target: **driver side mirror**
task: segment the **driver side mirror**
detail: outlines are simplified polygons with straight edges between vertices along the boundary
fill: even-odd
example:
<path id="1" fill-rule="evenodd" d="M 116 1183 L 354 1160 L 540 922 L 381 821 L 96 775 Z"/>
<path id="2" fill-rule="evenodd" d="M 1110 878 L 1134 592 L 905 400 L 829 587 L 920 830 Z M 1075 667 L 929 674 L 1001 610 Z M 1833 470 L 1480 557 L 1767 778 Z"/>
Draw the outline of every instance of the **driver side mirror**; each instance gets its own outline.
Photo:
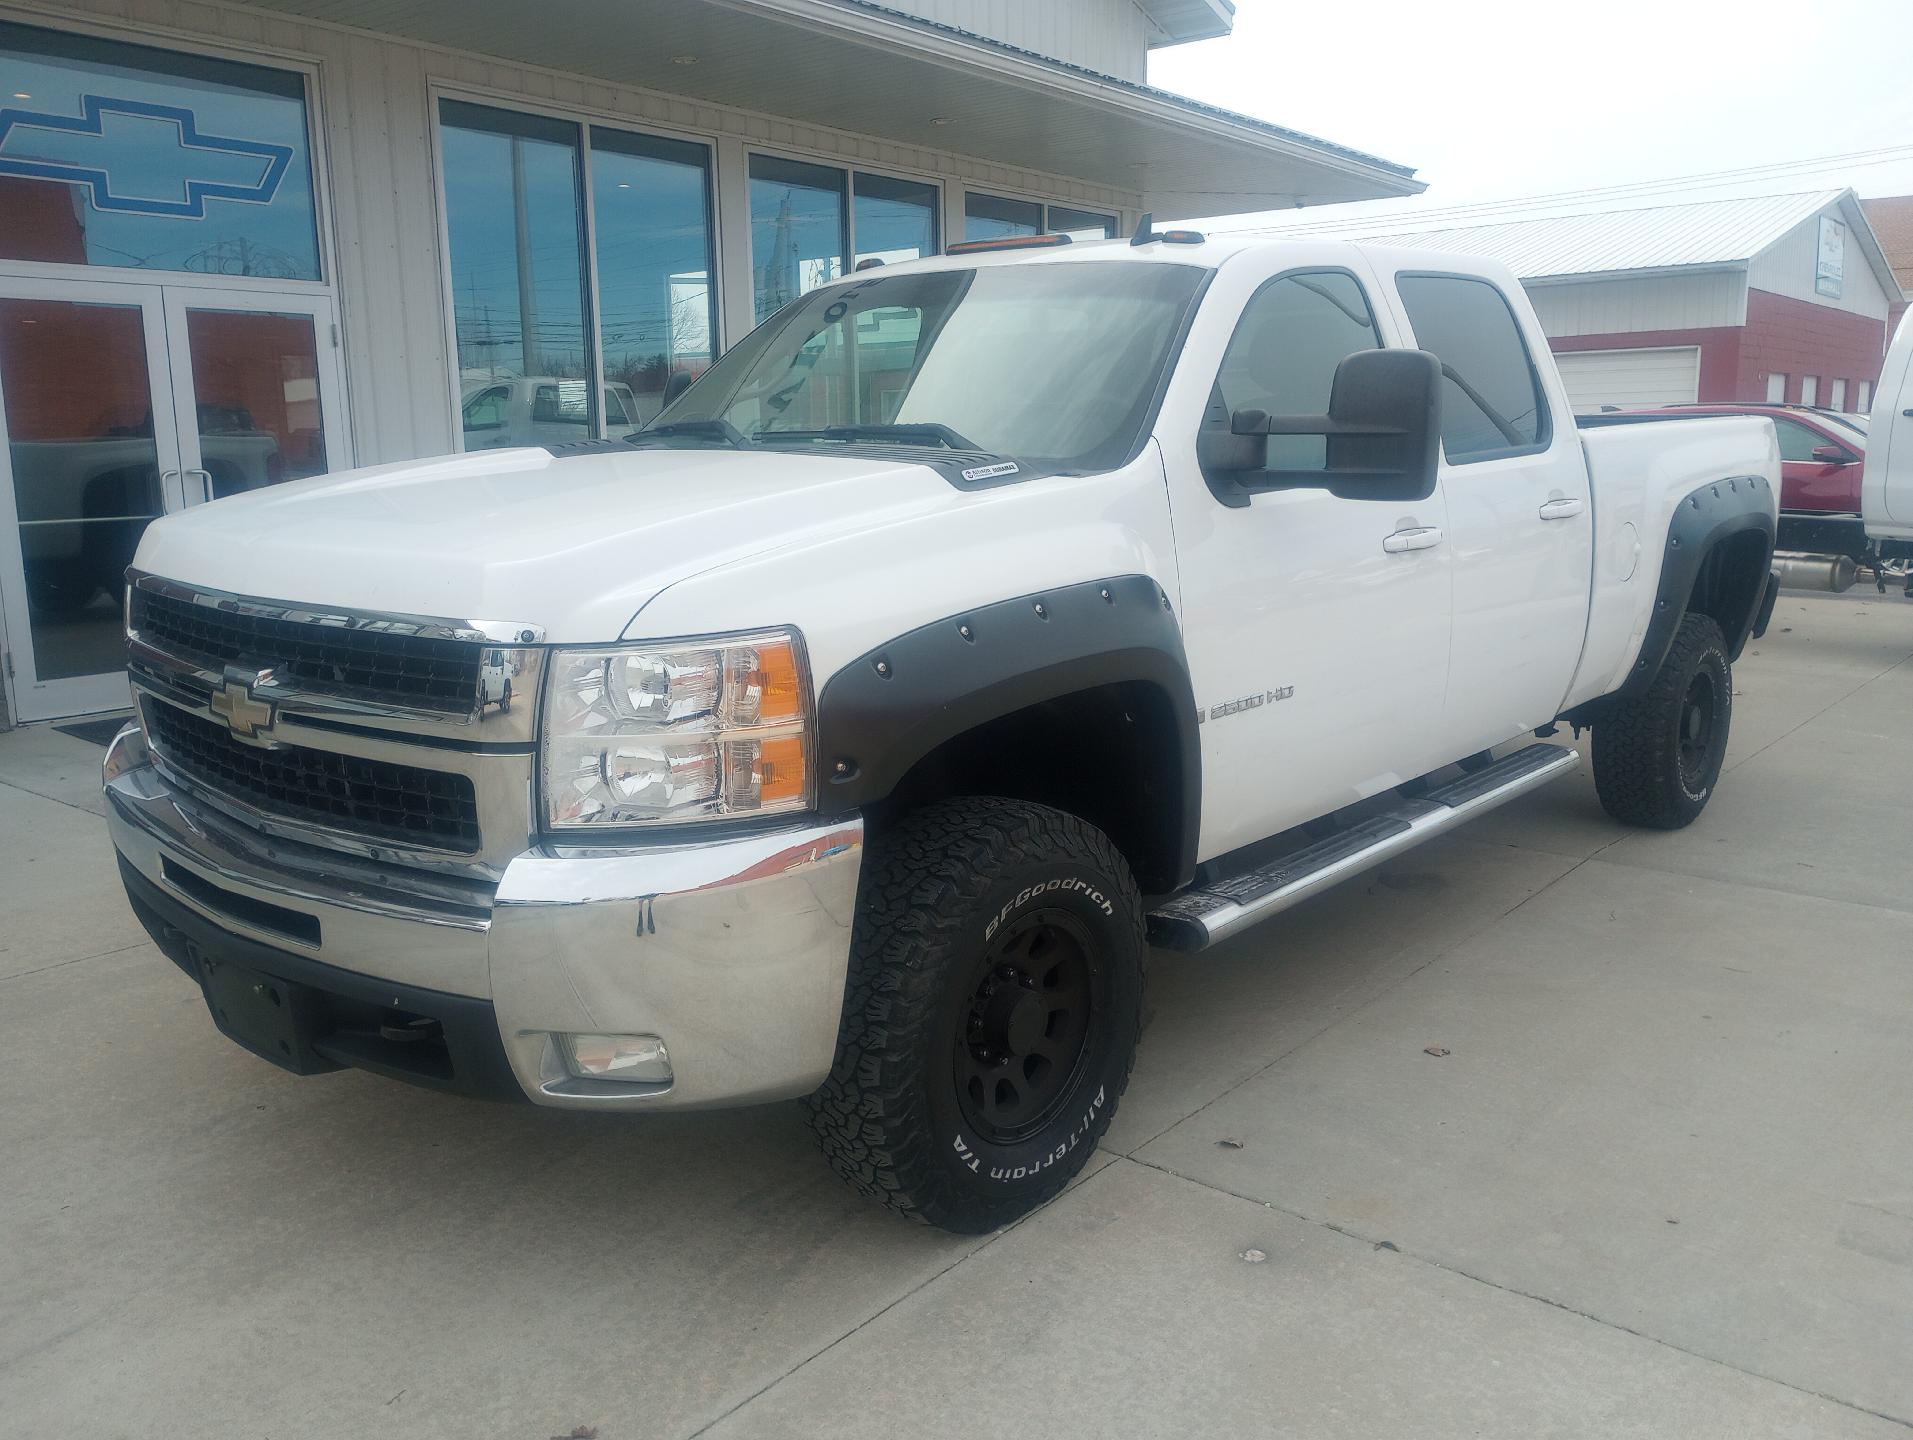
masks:
<path id="1" fill-rule="evenodd" d="M 1856 457 L 1839 445 L 1829 443 L 1814 447 L 1810 457 L 1817 462 L 1830 465 L 1844 465 L 1853 463 Z"/>
<path id="2" fill-rule="evenodd" d="M 1248 492 L 1280 488 L 1324 488 L 1342 499 L 1397 501 L 1426 499 L 1435 489 L 1441 434 L 1441 362 L 1430 352 L 1405 349 L 1369 349 L 1346 355 L 1334 372 L 1328 413 L 1319 415 L 1271 415 L 1256 408 L 1233 411 L 1227 430 L 1207 429 L 1198 436 L 1198 458 L 1206 474 L 1231 481 Z M 1272 435 L 1320 435 L 1326 437 L 1326 465 L 1320 470 L 1268 469 L 1268 437 Z"/>

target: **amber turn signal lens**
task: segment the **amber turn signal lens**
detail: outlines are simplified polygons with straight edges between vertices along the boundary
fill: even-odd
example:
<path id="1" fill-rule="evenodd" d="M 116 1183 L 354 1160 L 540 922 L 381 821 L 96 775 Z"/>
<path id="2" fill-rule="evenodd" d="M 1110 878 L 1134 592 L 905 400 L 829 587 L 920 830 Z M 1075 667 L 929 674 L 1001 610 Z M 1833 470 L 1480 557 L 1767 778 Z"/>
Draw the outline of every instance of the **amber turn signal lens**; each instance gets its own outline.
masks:
<path id="1" fill-rule="evenodd" d="M 765 739 L 760 742 L 757 760 L 759 804 L 766 805 L 803 799 L 806 791 L 806 772 L 803 739 L 798 736 Z"/>
<path id="2" fill-rule="evenodd" d="M 795 648 L 788 640 L 758 646 L 757 680 L 762 694 L 756 724 L 764 726 L 794 722 L 803 719 L 803 696 Z"/>

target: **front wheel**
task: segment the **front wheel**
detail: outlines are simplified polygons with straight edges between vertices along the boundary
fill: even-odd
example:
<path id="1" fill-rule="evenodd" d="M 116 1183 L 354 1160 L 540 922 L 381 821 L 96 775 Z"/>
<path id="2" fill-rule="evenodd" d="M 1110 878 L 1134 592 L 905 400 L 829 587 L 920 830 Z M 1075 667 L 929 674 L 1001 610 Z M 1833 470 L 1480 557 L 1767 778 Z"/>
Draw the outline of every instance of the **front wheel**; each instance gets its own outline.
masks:
<path id="1" fill-rule="evenodd" d="M 806 1103 L 811 1127 L 834 1169 L 860 1191 L 905 1216 L 965 1234 L 997 1229 L 1054 1196 L 1082 1168 L 1108 1125 L 1130 1073 L 1140 1025 L 1144 940 L 1141 901 L 1128 867 L 1104 834 L 1072 815 L 1020 800 L 961 798 L 926 807 L 874 842 L 860 895 L 843 1020 L 833 1073 Z"/>
<path id="2" fill-rule="evenodd" d="M 1685 614 L 1655 679 L 1643 694 L 1621 701 L 1594 726 L 1594 774 L 1599 800 L 1610 815 L 1629 824 L 1662 829 L 1682 828 L 1700 816 L 1718 781 L 1727 746 L 1732 707 L 1732 675 L 1725 642 L 1717 623 L 1706 615 Z"/>

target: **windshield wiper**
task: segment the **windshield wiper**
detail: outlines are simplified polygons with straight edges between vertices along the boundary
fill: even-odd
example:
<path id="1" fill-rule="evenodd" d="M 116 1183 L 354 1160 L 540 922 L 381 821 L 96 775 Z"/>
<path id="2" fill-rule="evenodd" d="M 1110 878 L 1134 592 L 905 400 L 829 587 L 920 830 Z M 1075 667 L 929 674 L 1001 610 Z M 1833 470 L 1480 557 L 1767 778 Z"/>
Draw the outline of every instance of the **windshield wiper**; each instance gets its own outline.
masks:
<path id="1" fill-rule="evenodd" d="M 931 443 L 957 450 L 981 451 L 982 447 L 948 426 L 932 422 L 895 424 L 843 424 L 816 429 L 758 430 L 752 438 L 759 443 L 773 439 L 844 441 L 873 440 L 901 443 Z"/>
<path id="2" fill-rule="evenodd" d="M 733 425 L 720 418 L 689 419 L 653 425 L 625 436 L 626 443 L 636 445 L 652 438 L 686 437 L 716 439 L 733 448 L 752 448 L 752 441 Z"/>

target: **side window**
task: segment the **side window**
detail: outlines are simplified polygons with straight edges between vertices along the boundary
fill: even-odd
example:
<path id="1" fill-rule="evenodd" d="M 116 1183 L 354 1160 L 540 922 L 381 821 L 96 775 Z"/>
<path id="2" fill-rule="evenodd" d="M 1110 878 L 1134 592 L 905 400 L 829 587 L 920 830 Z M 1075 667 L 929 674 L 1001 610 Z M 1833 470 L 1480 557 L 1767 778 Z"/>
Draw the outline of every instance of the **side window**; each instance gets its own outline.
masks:
<path id="1" fill-rule="evenodd" d="M 509 392 L 505 387 L 491 387 L 466 401 L 463 408 L 463 428 L 467 430 L 494 430 L 502 428 L 506 423 Z"/>
<path id="2" fill-rule="evenodd" d="M 1781 460 L 1788 462 L 1813 462 L 1813 450 L 1820 445 L 1830 443 L 1808 427 L 1787 419 L 1775 418 L 1774 423 L 1777 431 Z"/>
<path id="3" fill-rule="evenodd" d="M 1319 414 L 1327 412 L 1335 369 L 1348 354 L 1381 346 L 1370 306 L 1357 280 L 1343 271 L 1320 271 L 1283 276 L 1266 284 L 1248 303 L 1225 354 L 1203 425 L 1227 429 L 1232 411 L 1253 407 L 1274 414 Z M 1326 466 L 1326 436 L 1270 436 L 1268 466 L 1272 469 L 1320 470 Z"/>
<path id="4" fill-rule="evenodd" d="M 588 384 L 583 380 L 560 379 L 556 384 L 540 384 L 533 391 L 532 418 L 534 423 L 584 426 L 588 424 L 587 406 Z"/>
<path id="5" fill-rule="evenodd" d="M 1485 280 L 1456 276 L 1401 275 L 1397 286 L 1419 347 L 1436 355 L 1444 366 L 1442 437 L 1447 462 L 1458 465 L 1541 448 L 1549 439 L 1548 417 L 1539 379 L 1513 313 L 1501 291 Z"/>

